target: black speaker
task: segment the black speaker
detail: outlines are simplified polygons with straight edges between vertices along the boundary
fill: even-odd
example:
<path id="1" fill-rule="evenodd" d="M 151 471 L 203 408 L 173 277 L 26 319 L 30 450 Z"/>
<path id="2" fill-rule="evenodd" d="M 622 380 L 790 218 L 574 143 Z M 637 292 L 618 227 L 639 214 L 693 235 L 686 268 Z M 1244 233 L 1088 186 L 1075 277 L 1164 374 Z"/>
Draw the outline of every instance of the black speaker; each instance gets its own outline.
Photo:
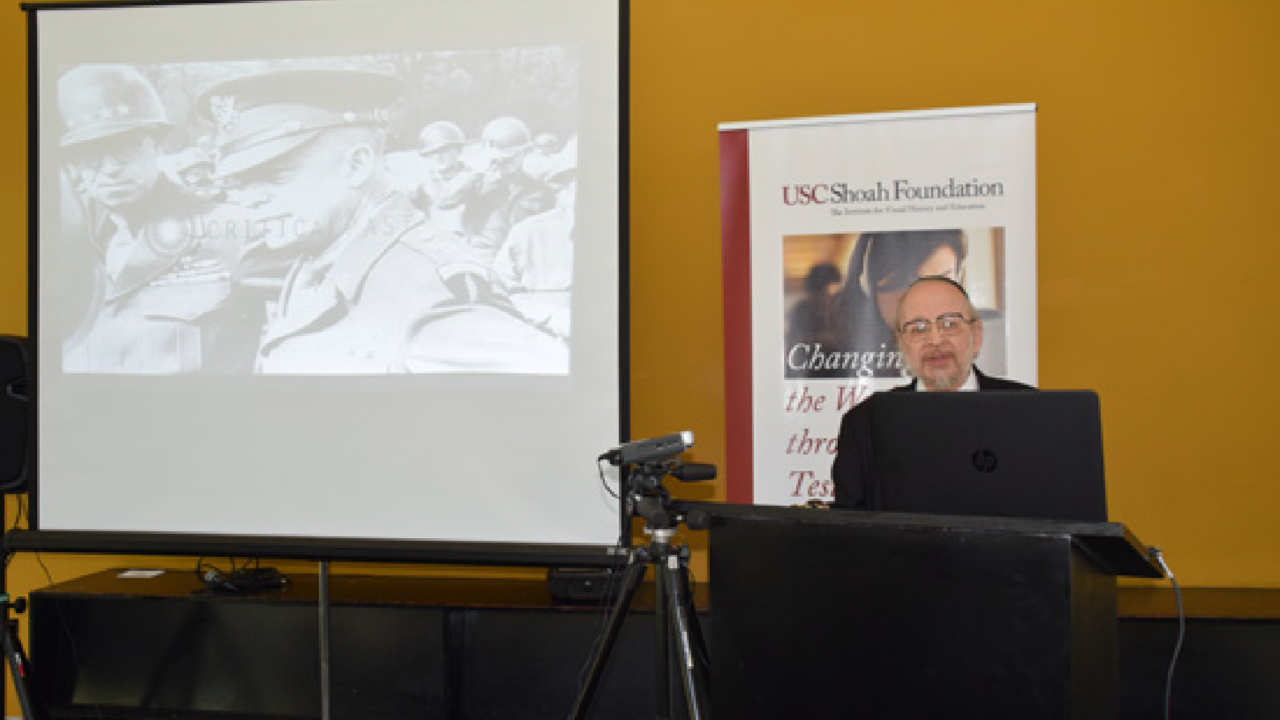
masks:
<path id="1" fill-rule="evenodd" d="M 25 491 L 27 485 L 31 458 L 32 438 L 30 427 L 31 408 L 28 398 L 28 350 L 26 338 L 0 334 L 0 492 L 12 493 Z"/>

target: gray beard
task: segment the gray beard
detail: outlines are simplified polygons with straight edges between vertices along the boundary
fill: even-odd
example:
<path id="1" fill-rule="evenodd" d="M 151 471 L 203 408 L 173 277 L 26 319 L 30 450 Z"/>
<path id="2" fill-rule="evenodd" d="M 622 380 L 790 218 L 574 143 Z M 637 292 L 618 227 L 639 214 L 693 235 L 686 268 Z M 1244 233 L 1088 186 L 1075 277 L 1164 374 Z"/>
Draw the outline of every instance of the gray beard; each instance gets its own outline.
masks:
<path id="1" fill-rule="evenodd" d="M 949 379 L 944 378 L 939 382 L 935 382 L 931 384 L 926 384 L 926 391 L 949 391 L 954 388 L 950 387 Z"/>
<path id="2" fill-rule="evenodd" d="M 925 383 L 926 390 L 931 391 L 951 391 L 959 388 L 953 386 L 952 379 L 948 376 L 943 374 L 929 378 L 930 382 Z M 924 376 L 921 376 L 921 382 L 925 381 Z"/>

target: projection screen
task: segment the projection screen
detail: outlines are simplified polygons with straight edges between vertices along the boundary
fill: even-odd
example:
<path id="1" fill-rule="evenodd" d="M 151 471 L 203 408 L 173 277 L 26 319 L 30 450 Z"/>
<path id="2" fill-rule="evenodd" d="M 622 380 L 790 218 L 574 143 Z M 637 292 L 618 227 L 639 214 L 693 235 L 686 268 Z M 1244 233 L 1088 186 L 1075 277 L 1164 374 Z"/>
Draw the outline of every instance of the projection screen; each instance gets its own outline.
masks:
<path id="1" fill-rule="evenodd" d="M 33 529 L 55 531 L 477 543 L 496 552 L 532 544 L 604 552 L 620 538 L 616 470 L 596 458 L 625 438 L 625 4 L 616 0 L 289 0 L 282 2 L 28 6 L 32 71 L 32 315 L 37 445 Z"/>

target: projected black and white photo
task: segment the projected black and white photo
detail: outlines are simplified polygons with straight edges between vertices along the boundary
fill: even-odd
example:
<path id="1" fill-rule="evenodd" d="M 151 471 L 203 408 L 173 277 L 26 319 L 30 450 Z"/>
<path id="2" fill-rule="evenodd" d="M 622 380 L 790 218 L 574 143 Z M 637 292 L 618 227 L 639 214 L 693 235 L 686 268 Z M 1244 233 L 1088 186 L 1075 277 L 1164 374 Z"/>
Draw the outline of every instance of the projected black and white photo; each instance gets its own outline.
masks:
<path id="1" fill-rule="evenodd" d="M 68 67 L 57 80 L 59 208 L 51 277 L 67 301 L 55 326 L 63 329 L 62 371 L 73 374 L 157 374 L 196 373 L 315 375 L 430 373 L 568 374 L 572 331 L 580 66 L 573 47 L 561 45 L 337 57 L 140 64 L 89 63 Z"/>
<path id="2" fill-rule="evenodd" d="M 195 534 L 475 543 L 497 556 L 516 548 L 566 546 L 604 561 L 620 533 L 616 470 L 597 468 L 598 455 L 626 438 L 627 248 L 625 6 L 612 0 L 306 0 L 193 3 L 50 3 L 32 9 L 31 126 L 34 398 L 38 444 L 33 525 L 42 531 L 154 533 L 177 541 Z"/>

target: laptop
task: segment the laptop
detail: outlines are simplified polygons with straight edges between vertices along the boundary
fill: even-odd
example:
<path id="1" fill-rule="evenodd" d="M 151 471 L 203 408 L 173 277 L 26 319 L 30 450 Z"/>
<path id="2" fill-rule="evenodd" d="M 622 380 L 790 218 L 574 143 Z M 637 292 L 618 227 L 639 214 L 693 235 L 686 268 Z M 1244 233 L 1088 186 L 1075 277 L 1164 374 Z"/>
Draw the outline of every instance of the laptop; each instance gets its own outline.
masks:
<path id="1" fill-rule="evenodd" d="M 1100 407 L 1095 391 L 997 391 L 944 393 L 898 392 L 877 393 L 866 400 L 870 433 L 858 438 L 859 452 L 869 452 L 862 465 L 872 471 L 868 489 L 868 509 L 892 512 L 1034 518 L 1096 522 L 1107 521 Z"/>

